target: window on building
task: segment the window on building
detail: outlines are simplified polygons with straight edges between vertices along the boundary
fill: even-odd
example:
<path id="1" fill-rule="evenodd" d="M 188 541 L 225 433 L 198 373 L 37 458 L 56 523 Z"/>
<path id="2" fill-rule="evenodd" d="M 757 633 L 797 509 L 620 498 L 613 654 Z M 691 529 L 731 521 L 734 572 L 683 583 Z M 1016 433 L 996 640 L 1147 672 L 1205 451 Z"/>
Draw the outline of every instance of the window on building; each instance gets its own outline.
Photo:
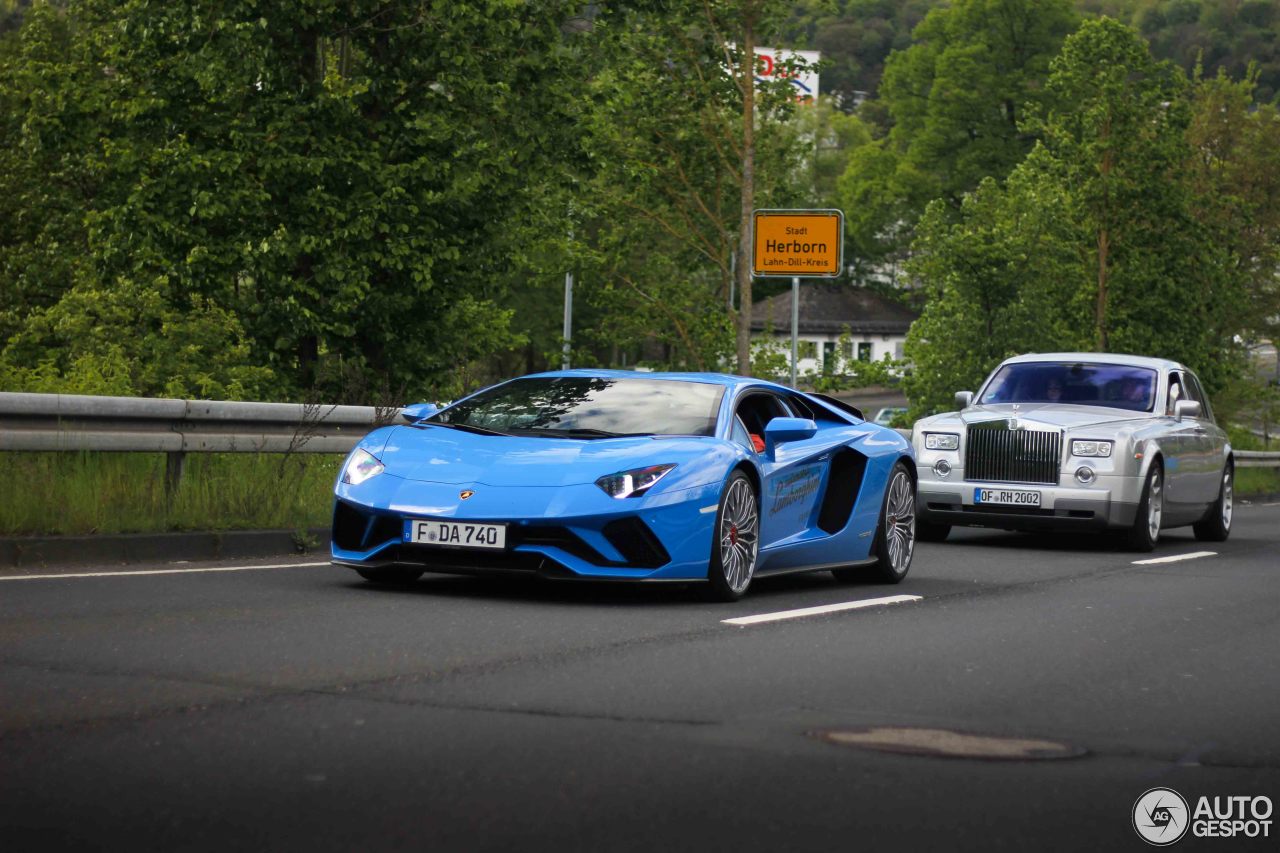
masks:
<path id="1" fill-rule="evenodd" d="M 859 342 L 857 345 L 857 359 L 863 361 L 868 361 L 872 360 L 873 346 L 872 342 Z"/>
<path id="2" fill-rule="evenodd" d="M 813 341 L 800 340 L 798 343 L 798 359 L 817 359 L 817 342 Z"/>

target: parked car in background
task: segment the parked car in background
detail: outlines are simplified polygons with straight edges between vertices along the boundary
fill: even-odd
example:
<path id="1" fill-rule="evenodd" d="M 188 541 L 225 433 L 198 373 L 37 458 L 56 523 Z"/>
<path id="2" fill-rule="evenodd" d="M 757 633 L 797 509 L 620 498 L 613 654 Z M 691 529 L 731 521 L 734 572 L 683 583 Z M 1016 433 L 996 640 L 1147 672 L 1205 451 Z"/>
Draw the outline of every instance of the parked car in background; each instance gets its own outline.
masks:
<path id="1" fill-rule="evenodd" d="M 1135 550 L 1152 550 L 1164 528 L 1192 525 L 1198 539 L 1222 542 L 1230 533 L 1233 505 L 1233 453 L 1225 433 L 1215 422 L 1210 404 L 1195 373 L 1182 364 L 1160 359 L 1097 353 L 1059 353 L 1018 356 L 999 364 L 975 394 L 964 390 L 955 395 L 959 410 L 922 419 L 912 427 L 919 468 L 919 538 L 940 542 L 954 524 L 1026 530 L 1114 529 L 1124 531 Z"/>
<path id="2" fill-rule="evenodd" d="M 331 559 L 373 582 L 407 583 L 427 571 L 457 573 L 508 572 L 564 579 L 701 582 L 711 598 L 730 601 L 742 595 L 755 576 L 831 569 L 838 579 L 900 582 L 910 567 L 915 541 L 915 467 L 910 444 L 899 433 L 865 422 L 856 409 L 820 394 L 804 394 L 772 383 L 726 375 L 577 370 L 522 377 L 486 389 L 440 410 L 425 403 L 405 409 L 407 423 L 370 432 L 348 458 L 336 483 Z"/>
<path id="3" fill-rule="evenodd" d="M 906 407 L 885 407 L 878 410 L 872 421 L 880 426 L 891 427 L 894 419 L 901 415 L 905 415 L 908 410 Z"/>

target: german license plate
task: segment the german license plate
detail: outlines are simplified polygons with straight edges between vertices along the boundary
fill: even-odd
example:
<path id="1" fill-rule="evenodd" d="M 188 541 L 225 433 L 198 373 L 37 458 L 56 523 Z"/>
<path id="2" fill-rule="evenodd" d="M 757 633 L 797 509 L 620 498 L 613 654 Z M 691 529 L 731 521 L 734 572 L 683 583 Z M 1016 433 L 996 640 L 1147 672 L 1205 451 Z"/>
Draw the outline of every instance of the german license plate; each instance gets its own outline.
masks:
<path id="1" fill-rule="evenodd" d="M 974 494 L 974 504 L 992 504 L 1037 507 L 1041 506 L 1041 493 L 1036 491 L 976 488 Z"/>
<path id="2" fill-rule="evenodd" d="M 419 519 L 407 519 L 404 536 L 405 541 L 409 543 L 470 549 L 504 550 L 506 546 L 506 524 L 485 524 Z"/>

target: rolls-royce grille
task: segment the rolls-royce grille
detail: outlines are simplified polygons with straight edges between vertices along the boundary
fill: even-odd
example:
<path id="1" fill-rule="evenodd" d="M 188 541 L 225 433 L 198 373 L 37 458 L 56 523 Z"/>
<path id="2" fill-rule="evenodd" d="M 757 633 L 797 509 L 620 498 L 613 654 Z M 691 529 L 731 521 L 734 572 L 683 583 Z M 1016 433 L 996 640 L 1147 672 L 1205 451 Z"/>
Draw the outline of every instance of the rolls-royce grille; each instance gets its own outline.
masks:
<path id="1" fill-rule="evenodd" d="M 1006 421 L 999 421 L 994 424 L 973 425 L 969 428 L 965 452 L 965 479 L 977 481 L 1058 484 L 1061 449 L 1061 432 L 1009 429 Z"/>

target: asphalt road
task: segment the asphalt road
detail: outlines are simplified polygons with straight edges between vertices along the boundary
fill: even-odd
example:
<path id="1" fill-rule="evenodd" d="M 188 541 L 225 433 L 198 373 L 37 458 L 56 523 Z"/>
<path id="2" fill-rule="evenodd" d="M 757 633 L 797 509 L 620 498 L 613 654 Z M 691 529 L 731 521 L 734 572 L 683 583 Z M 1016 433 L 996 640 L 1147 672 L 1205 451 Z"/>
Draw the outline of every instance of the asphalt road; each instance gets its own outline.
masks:
<path id="1" fill-rule="evenodd" d="M 429 576 L 407 589 L 379 589 L 329 565 L 218 571 L 225 564 L 127 567 L 171 573 L 34 578 L 0 574 L 0 846 L 5 850 L 560 850 L 1147 849 L 1130 824 L 1134 802 L 1147 789 L 1166 785 L 1186 796 L 1263 795 L 1280 802 L 1280 505 L 1240 507 L 1231 541 L 1210 547 L 1174 530 L 1151 558 L 1215 552 L 1195 559 L 1141 565 L 1110 541 L 961 530 L 947 544 L 919 546 L 911 575 L 901 586 L 839 585 L 827 574 L 762 581 L 737 605 L 705 605 L 680 587 L 595 585 Z M 1081 756 L 1054 760 L 995 760 L 895 754 L 833 744 L 821 732 L 907 727 L 1052 741 Z M 739 627 L 724 619 L 889 596 L 920 596 L 918 600 Z M 1176 849 L 1277 849 L 1277 814 L 1268 840 L 1183 838 Z"/>

